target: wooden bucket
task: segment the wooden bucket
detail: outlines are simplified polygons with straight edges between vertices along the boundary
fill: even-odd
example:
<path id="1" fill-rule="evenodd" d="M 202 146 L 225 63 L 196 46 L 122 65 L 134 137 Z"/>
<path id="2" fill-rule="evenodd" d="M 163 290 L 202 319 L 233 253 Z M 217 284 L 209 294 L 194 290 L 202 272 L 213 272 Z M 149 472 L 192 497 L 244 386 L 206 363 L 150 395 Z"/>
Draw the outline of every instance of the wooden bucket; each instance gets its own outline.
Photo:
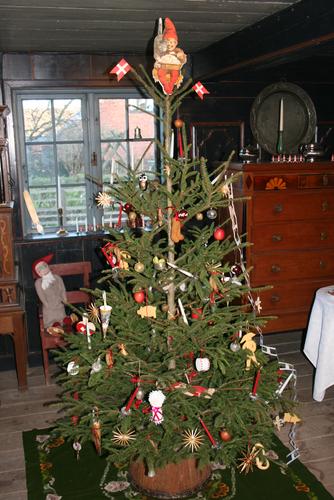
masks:
<path id="1" fill-rule="evenodd" d="M 209 478 L 211 473 L 211 468 L 209 465 L 199 469 L 197 466 L 197 460 L 190 458 L 182 461 L 176 464 L 168 464 L 164 467 L 156 470 L 154 477 L 148 477 L 144 463 L 139 461 L 131 463 L 129 469 L 130 480 L 133 486 L 141 492 L 157 498 L 165 498 L 167 499 L 182 498 L 189 496 L 200 490 Z"/>

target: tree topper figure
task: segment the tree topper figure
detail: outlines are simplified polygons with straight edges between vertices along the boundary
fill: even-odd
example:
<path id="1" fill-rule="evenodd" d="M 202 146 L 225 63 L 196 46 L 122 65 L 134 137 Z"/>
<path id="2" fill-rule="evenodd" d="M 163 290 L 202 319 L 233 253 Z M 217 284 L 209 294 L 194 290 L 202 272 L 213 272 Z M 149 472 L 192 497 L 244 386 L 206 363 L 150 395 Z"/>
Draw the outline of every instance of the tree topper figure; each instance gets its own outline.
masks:
<path id="1" fill-rule="evenodd" d="M 153 78 L 155 82 L 159 81 L 165 94 L 171 95 L 175 86 L 179 88 L 183 80 L 181 69 L 187 61 L 187 57 L 183 50 L 177 47 L 178 43 L 178 38 L 175 27 L 172 21 L 167 17 L 165 20 L 165 27 L 162 34 L 162 22 L 159 18 L 159 23 L 158 34 L 155 38 L 154 43 L 154 54 L 155 62 L 153 70 Z"/>

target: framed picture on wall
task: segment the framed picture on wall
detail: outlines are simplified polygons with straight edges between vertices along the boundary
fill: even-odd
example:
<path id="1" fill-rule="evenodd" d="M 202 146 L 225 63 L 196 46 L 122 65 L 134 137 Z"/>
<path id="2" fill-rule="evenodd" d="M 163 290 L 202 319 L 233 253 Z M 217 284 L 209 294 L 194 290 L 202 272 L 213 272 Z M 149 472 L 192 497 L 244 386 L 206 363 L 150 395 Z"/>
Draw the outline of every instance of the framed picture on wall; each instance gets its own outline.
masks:
<path id="1" fill-rule="evenodd" d="M 223 122 L 194 122 L 191 124 L 192 140 L 192 154 L 193 158 L 197 158 L 204 157 L 207 161 L 209 171 L 214 163 L 225 161 L 234 150 L 234 160 L 238 159 L 239 150 L 244 147 L 244 121 L 225 121 Z"/>

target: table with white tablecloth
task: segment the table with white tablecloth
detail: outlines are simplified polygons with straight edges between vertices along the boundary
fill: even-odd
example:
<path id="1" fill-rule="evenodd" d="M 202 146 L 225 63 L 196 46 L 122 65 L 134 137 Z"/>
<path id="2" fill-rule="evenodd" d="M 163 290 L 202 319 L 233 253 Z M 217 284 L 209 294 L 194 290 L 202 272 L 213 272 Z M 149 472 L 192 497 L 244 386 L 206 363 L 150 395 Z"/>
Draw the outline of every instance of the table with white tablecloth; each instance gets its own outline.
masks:
<path id="1" fill-rule="evenodd" d="M 309 321 L 304 348 L 304 352 L 316 369 L 313 390 L 313 398 L 317 401 L 322 401 L 325 395 L 326 389 L 334 384 L 334 285 L 318 289 L 316 294 Z"/>

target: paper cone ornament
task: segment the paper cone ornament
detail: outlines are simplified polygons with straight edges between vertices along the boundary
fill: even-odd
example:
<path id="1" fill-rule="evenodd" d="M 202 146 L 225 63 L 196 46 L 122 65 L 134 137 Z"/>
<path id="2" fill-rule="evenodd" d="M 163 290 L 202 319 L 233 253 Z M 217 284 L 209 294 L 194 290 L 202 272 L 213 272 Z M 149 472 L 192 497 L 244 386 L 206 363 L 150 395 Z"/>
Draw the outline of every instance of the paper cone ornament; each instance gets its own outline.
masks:
<path id="1" fill-rule="evenodd" d="M 109 324 L 112 307 L 108 305 L 103 305 L 101 306 L 100 307 L 100 313 L 101 323 L 103 336 L 104 340 L 106 337 L 107 331 Z"/>

